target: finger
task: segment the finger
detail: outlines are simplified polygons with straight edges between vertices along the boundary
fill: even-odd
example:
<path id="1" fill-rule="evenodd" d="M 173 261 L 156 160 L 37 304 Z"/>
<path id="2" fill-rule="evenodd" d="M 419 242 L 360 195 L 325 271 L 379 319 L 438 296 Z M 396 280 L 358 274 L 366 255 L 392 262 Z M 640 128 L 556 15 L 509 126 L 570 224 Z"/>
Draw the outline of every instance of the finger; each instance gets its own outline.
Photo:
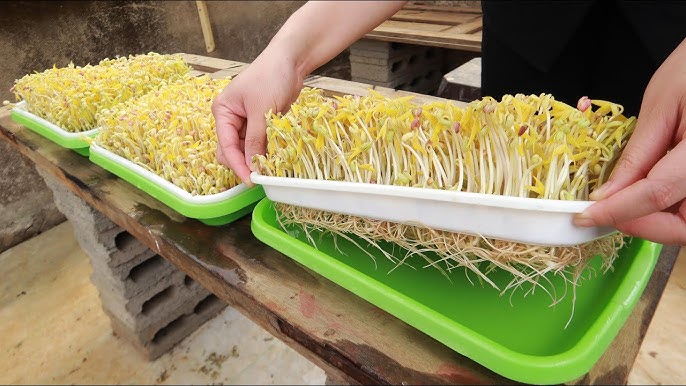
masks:
<path id="1" fill-rule="evenodd" d="M 245 158 L 243 149 L 240 145 L 241 141 L 239 137 L 239 133 L 243 126 L 245 119 L 239 115 L 234 113 L 227 107 L 220 102 L 216 102 L 212 108 L 213 116 L 214 114 L 217 133 L 218 151 L 218 158 L 220 153 L 223 160 L 223 164 L 235 172 L 238 177 L 244 182 L 252 187 L 249 177 L 250 171 L 245 163 Z"/>
<path id="2" fill-rule="evenodd" d="M 254 168 L 252 159 L 255 154 L 266 154 L 266 121 L 263 111 L 255 111 L 257 112 L 252 112 L 248 118 L 245 140 L 245 162 L 252 171 Z"/>
<path id="3" fill-rule="evenodd" d="M 672 140 L 676 116 L 668 113 L 673 106 L 666 106 L 661 100 L 657 102 L 656 97 L 646 94 L 635 128 L 610 177 L 602 186 L 590 195 L 591 200 L 600 200 L 606 198 L 646 176 L 653 166 L 666 152 Z"/>
<path id="4" fill-rule="evenodd" d="M 686 242 L 686 221 L 681 213 L 676 214 L 664 212 L 658 212 L 643 217 L 620 224 L 616 227 L 623 233 L 660 243 L 674 245 L 684 245 Z"/>
<path id="5" fill-rule="evenodd" d="M 226 159 L 223 154 L 223 152 L 221 146 L 218 141 L 216 151 L 216 157 L 218 162 L 223 165 L 227 165 L 228 163 Z"/>
<path id="6" fill-rule="evenodd" d="M 640 180 L 605 199 L 595 203 L 588 208 L 582 214 L 575 217 L 575 223 L 582 226 L 597 225 L 607 225 L 614 226 L 618 224 L 664 210 L 686 198 L 686 174 L 680 166 L 686 162 L 686 142 L 681 142 L 655 165 L 646 178 Z"/>

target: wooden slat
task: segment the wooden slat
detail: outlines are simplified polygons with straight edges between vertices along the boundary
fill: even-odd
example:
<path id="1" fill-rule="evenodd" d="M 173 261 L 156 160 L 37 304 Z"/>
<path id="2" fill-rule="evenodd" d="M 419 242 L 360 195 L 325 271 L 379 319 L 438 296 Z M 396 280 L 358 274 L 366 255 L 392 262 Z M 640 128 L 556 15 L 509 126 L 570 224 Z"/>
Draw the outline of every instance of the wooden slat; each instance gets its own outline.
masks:
<path id="1" fill-rule="evenodd" d="M 419 44 L 426 41 L 427 45 L 462 47 L 474 51 L 480 51 L 481 47 L 481 37 L 476 34 L 454 33 L 446 32 L 444 27 L 442 30 L 431 30 L 427 27 L 422 27 L 425 29 L 418 29 L 416 25 L 421 23 L 413 23 L 390 21 L 382 23 L 365 37 L 378 40 L 393 41 L 414 44 Z M 444 26 L 437 26 L 437 29 Z"/>
<path id="2" fill-rule="evenodd" d="M 403 10 L 432 11 L 444 12 L 467 13 L 480 14 L 482 11 L 481 7 L 466 7 L 438 5 L 437 5 L 409 3 L 402 7 Z"/>
<path id="3" fill-rule="evenodd" d="M 373 34 L 365 36 L 366 38 L 379 41 L 393 42 L 407 44 L 445 48 L 449 49 L 476 52 L 481 52 L 481 44 L 475 44 L 472 42 L 446 41 L 439 41 L 429 38 L 425 39 L 399 36 L 389 36 L 382 34 Z"/>
<path id="4" fill-rule="evenodd" d="M 374 90 L 388 97 L 399 97 L 412 95 L 414 97 L 413 101 L 418 104 L 423 104 L 438 101 L 447 101 L 445 99 L 427 95 L 377 86 L 363 83 L 344 80 L 335 78 L 314 75 L 306 78 L 304 82 L 304 86 L 318 88 L 324 90 L 326 95 L 336 95 L 340 96 L 347 95 L 357 95 L 362 96 L 367 95 L 370 89 Z M 230 69 L 220 69 L 203 66 L 204 71 L 193 71 L 199 74 L 208 74 L 214 78 L 222 78 L 236 75 L 246 68 L 249 64 L 238 62 L 234 62 L 237 66 Z M 204 63 L 204 61 L 191 57 L 189 63 L 192 66 L 198 66 L 198 63 Z M 464 106 L 465 104 L 459 101 L 451 101 L 457 105 Z"/>
<path id="5" fill-rule="evenodd" d="M 450 25 L 453 26 L 472 21 L 480 15 L 475 14 L 429 11 L 422 11 L 400 10 L 389 19 L 396 21 L 422 22 L 426 23 Z"/>
<path id="6" fill-rule="evenodd" d="M 247 67 L 247 65 L 230 69 L 226 69 L 217 71 L 210 74 L 210 77 L 217 79 L 220 79 L 229 77 L 233 77 L 237 75 Z"/>
<path id="7" fill-rule="evenodd" d="M 458 7 L 427 4 L 410 4 L 406 5 L 394 15 L 364 37 L 368 39 L 417 45 L 438 47 L 469 51 L 480 52 L 482 35 L 481 31 L 483 24 L 480 7 Z"/>
<path id="8" fill-rule="evenodd" d="M 465 34 L 471 34 L 478 31 L 481 31 L 483 26 L 483 19 L 480 15 L 473 20 L 469 22 L 458 25 L 442 31 L 448 33 Z"/>
<path id="9" fill-rule="evenodd" d="M 218 58 L 208 57 L 193 54 L 179 53 L 179 55 L 190 64 L 196 67 L 202 71 L 201 67 L 206 67 L 218 69 L 228 69 L 238 67 L 245 64 L 244 63 L 235 61 Z"/>
<path id="10" fill-rule="evenodd" d="M 423 104 L 440 101 L 447 101 L 446 99 L 402 90 L 396 90 L 389 88 L 356 82 L 320 76 L 314 76 L 305 80 L 304 85 L 310 87 L 315 87 L 324 90 L 326 95 L 357 95 L 362 96 L 367 95 L 370 89 L 374 90 L 387 97 L 394 98 L 408 96 L 413 96 L 412 102 L 419 104 Z M 466 106 L 466 103 L 459 101 L 450 101 L 455 105 L 462 107 Z"/>
<path id="11" fill-rule="evenodd" d="M 426 32 L 439 32 L 447 30 L 452 27 L 442 24 L 437 24 L 414 22 L 387 20 L 374 30 L 376 32 L 382 29 L 386 29 L 390 28 L 400 30 L 405 30 L 408 34 Z"/>

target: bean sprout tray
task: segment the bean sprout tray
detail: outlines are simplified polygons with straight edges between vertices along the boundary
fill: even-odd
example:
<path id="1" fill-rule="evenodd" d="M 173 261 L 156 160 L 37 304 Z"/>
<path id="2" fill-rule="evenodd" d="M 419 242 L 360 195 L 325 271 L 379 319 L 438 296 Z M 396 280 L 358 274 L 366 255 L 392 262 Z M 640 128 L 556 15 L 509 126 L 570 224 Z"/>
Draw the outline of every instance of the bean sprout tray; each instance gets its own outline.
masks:
<path id="1" fill-rule="evenodd" d="M 242 183 L 232 188 L 220 193 L 208 195 L 193 195 L 156 174 L 134 163 L 99 146 L 94 141 L 90 147 L 90 160 L 100 166 L 130 183 L 185 216 L 191 218 L 195 218 L 208 225 L 223 225 L 231 222 L 251 212 L 255 204 L 264 197 L 264 190 L 259 186 L 249 188 L 246 184 Z"/>
<path id="2" fill-rule="evenodd" d="M 568 246 L 581 244 L 617 232 L 611 227 L 577 227 L 572 222 L 573 214 L 579 213 L 592 204 L 592 201 L 570 201 L 515 197 L 507 196 L 376 184 L 264 176 L 252 172 L 251 179 L 254 183 L 262 185 L 268 198 L 274 201 L 320 210 L 401 223 L 419 225 L 441 230 L 538 245 Z"/>
<path id="3" fill-rule="evenodd" d="M 88 156 L 89 146 L 88 139 L 93 137 L 99 132 L 97 128 L 82 132 L 70 132 L 30 112 L 25 101 L 20 101 L 13 107 L 11 116 L 14 121 L 21 124 L 55 143 L 61 146 L 72 150 L 84 156 Z"/>

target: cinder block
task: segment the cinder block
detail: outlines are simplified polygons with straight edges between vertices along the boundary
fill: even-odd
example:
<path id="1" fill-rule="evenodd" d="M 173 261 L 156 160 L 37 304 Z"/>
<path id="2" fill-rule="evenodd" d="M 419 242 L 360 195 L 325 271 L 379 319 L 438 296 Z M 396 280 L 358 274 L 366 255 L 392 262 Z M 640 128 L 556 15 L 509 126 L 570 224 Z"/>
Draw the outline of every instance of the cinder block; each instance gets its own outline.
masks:
<path id="1" fill-rule="evenodd" d="M 95 260 L 101 261 L 105 263 L 110 267 L 116 267 L 123 264 L 130 263 L 130 260 L 146 252 L 150 249 L 122 228 L 113 223 L 96 210 L 92 209 L 94 218 L 104 217 L 97 222 L 110 222 L 113 226 L 105 231 L 97 233 L 88 227 L 87 223 L 79 221 L 80 219 L 73 218 L 69 215 L 66 215 L 70 220 L 74 226 L 76 239 L 83 250 Z"/>
<path id="2" fill-rule="evenodd" d="M 388 82 L 405 76 L 412 75 L 418 76 L 423 75 L 434 69 L 439 69 L 441 64 L 439 56 L 428 59 L 423 56 L 415 59 L 414 55 L 410 57 L 390 63 L 387 65 L 378 65 L 368 64 L 351 61 L 351 75 L 353 79 L 363 79 L 374 80 L 384 82 Z"/>
<path id="3" fill-rule="evenodd" d="M 398 43 L 394 42 L 387 42 L 365 39 L 361 39 L 351 45 L 349 49 L 351 57 L 383 59 L 388 60 L 395 59 L 399 57 L 418 53 L 423 51 L 428 47 L 422 46 Z"/>
<path id="4" fill-rule="evenodd" d="M 350 57 L 357 61 L 370 60 L 382 60 L 386 61 L 393 60 L 407 56 L 420 54 L 424 51 L 426 47 L 418 46 L 406 46 L 399 49 L 390 49 L 383 51 L 375 51 L 355 48 L 354 45 L 350 47 Z"/>
<path id="5" fill-rule="evenodd" d="M 40 173 L 53 193 L 57 208 L 68 218 L 74 227 L 76 239 L 89 258 L 93 269 L 91 280 L 98 289 L 103 309 L 111 319 L 113 331 L 133 344 L 149 359 L 157 358 L 226 306 L 198 283 L 115 224 L 101 213 L 91 207 L 48 173 Z"/>
<path id="6" fill-rule="evenodd" d="M 111 268 L 127 262 L 148 250 L 147 246 L 139 241 L 100 212 L 94 209 L 51 175 L 39 170 L 39 174 L 43 177 L 48 187 L 52 190 L 56 206 L 70 221 L 75 230 L 74 234 L 77 241 L 86 254 L 92 259 L 106 262 Z"/>
<path id="7" fill-rule="evenodd" d="M 161 356 L 194 331 L 204 323 L 216 315 L 227 306 L 213 294 L 209 294 L 196 301 L 188 304 L 178 316 L 155 331 L 151 338 L 143 339 L 141 335 L 133 331 L 120 321 L 116 315 L 109 314 L 114 334 L 128 341 L 142 354 L 149 360 L 154 360 Z"/>
<path id="8" fill-rule="evenodd" d="M 111 292 L 103 291 L 99 293 L 103 309 L 114 315 L 128 328 L 140 335 L 143 340 L 150 338 L 158 330 L 183 313 L 188 304 L 196 302 L 210 293 L 193 280 L 188 281 L 188 284 L 184 283 L 186 275 L 178 270 L 176 273 L 152 285 L 149 291 L 129 299 L 122 299 Z"/>
<path id="9" fill-rule="evenodd" d="M 403 77 L 386 82 L 382 82 L 374 80 L 364 79 L 357 79 L 355 81 L 393 89 L 417 92 L 426 94 L 433 93 L 439 87 L 442 76 L 441 72 L 435 69 L 423 74 L 417 75 L 413 74 L 409 74 Z"/>
<path id="10" fill-rule="evenodd" d="M 369 39 L 360 39 L 351 45 L 351 49 L 371 51 L 378 52 L 387 52 L 397 50 L 402 47 L 402 45 L 395 43 L 381 41 Z"/>
<path id="11" fill-rule="evenodd" d="M 178 271 L 171 263 L 153 251 L 149 249 L 143 253 L 126 263 L 115 267 L 109 267 L 98 260 L 91 260 L 93 271 L 91 279 L 102 291 L 107 291 L 112 292 L 126 299 L 131 298 L 144 292 L 150 289 L 153 285 Z"/>

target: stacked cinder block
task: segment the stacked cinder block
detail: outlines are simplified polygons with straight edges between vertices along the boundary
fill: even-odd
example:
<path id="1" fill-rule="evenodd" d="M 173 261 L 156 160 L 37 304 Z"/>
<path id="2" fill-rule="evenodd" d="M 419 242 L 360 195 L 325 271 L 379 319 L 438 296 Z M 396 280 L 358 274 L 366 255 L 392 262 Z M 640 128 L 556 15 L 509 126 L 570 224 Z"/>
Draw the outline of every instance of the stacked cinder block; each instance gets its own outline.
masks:
<path id="1" fill-rule="evenodd" d="M 150 360 L 158 358 L 224 308 L 226 304 L 159 255 L 150 249 L 98 211 L 94 209 L 51 176 L 39 170 L 49 188 L 53 191 L 56 206 L 70 221 L 74 228 L 75 236 L 81 247 L 88 256 L 93 270 L 91 280 L 98 289 L 103 309 L 110 319 L 114 333 L 130 342 Z"/>
<path id="2" fill-rule="evenodd" d="M 353 81 L 391 88 L 427 94 L 432 94 L 437 90 L 442 78 L 441 68 L 443 52 L 440 48 L 361 39 L 350 47 L 351 77 Z"/>

